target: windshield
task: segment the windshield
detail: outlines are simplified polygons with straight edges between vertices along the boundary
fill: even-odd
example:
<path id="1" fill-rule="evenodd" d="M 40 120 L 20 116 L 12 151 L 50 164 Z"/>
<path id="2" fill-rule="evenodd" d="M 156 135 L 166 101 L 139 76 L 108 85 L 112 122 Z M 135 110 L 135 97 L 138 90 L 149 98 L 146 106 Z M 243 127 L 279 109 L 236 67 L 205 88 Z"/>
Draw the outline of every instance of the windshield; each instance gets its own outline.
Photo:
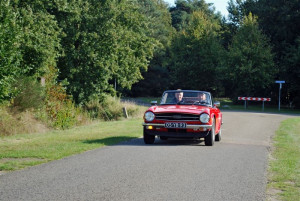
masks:
<path id="1" fill-rule="evenodd" d="M 210 105 L 211 101 L 210 96 L 210 94 L 206 92 L 202 92 L 194 91 L 196 92 L 186 91 L 173 91 L 171 92 L 165 92 L 162 97 L 160 104 L 162 105 L 167 104 L 171 104 L 190 105 Z"/>

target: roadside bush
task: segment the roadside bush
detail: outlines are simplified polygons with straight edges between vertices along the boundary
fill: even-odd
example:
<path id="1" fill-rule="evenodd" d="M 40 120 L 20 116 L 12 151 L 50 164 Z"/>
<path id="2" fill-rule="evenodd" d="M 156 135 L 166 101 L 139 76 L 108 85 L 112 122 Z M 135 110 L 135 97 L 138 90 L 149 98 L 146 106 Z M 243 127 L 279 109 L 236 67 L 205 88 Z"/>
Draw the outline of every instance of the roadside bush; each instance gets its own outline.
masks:
<path id="1" fill-rule="evenodd" d="M 31 77 L 22 77 L 17 80 L 17 81 L 14 87 L 15 87 L 16 91 L 16 95 L 12 101 L 12 107 L 21 111 L 24 111 L 31 108 L 36 108 L 34 109 L 40 108 L 44 105 L 45 93 L 44 94 L 45 89 L 42 86 L 38 81 Z"/>
<path id="2" fill-rule="evenodd" d="M 103 96 L 94 98 L 84 105 L 86 110 L 89 114 L 92 119 L 102 119 L 106 121 L 113 120 L 118 120 L 124 117 L 123 110 L 124 107 L 126 107 L 127 113 L 129 117 L 142 117 L 144 112 L 146 108 L 141 106 L 138 106 L 132 102 L 127 101 L 123 102 L 119 98 L 115 97 L 111 97 L 110 95 L 101 95 Z"/>
<path id="3" fill-rule="evenodd" d="M 50 121 L 50 125 L 55 128 L 60 129 L 66 129 L 71 127 L 77 124 L 77 117 L 80 112 L 80 110 L 76 108 L 70 97 L 67 95 L 64 89 L 61 85 L 53 85 L 55 86 L 48 87 L 47 90 L 46 107 L 46 111 Z"/>
<path id="4" fill-rule="evenodd" d="M 35 118 L 35 113 L 31 110 L 27 110 L 23 112 L 18 112 L 12 111 L 10 107 L 5 106 L 7 107 L 2 106 L 1 108 L 0 106 L 0 136 L 7 136 L 16 134 L 27 133 L 33 133 L 37 132 L 41 133 L 46 131 L 48 130 L 47 126 L 42 123 Z"/>
<path id="5" fill-rule="evenodd" d="M 97 97 L 90 100 L 86 105 L 85 103 L 85 108 L 90 115 L 91 119 L 102 119 L 107 121 L 112 120 L 116 120 L 120 119 L 123 115 L 122 110 L 122 105 L 120 104 L 120 100 L 121 99 L 112 97 L 109 95 L 102 95 L 101 97 Z"/>
<path id="6" fill-rule="evenodd" d="M 133 102 L 127 101 L 123 101 L 125 102 L 121 102 L 122 106 L 122 107 L 126 107 L 127 111 L 129 117 L 134 117 L 138 118 L 136 117 L 142 118 L 145 111 L 146 111 L 147 107 L 143 106 L 139 106 L 137 105 Z"/>
<path id="7" fill-rule="evenodd" d="M 26 133 L 43 132 L 49 128 L 66 129 L 77 125 L 88 124 L 90 121 L 89 115 L 82 109 L 76 106 L 72 101 L 72 97 L 66 94 L 66 92 L 62 84 L 57 84 L 56 80 L 58 71 L 53 67 L 49 67 L 48 72 L 44 74 L 46 82 L 44 87 L 33 77 L 20 77 L 14 86 L 15 92 L 16 92 L 14 97 L 10 102 L 0 104 L 0 136 L 17 134 L 22 133 Z"/>
<path id="8" fill-rule="evenodd" d="M 40 118 L 46 120 L 51 127 L 58 129 L 66 129 L 76 125 L 80 125 L 88 123 L 90 120 L 87 113 L 79 107 L 75 106 L 70 95 L 67 94 L 65 89 L 62 83 L 56 83 L 58 72 L 57 68 L 53 67 L 49 67 L 48 72 L 45 76 L 46 84 L 46 93 L 44 110 L 39 110 L 38 114 Z M 46 115 L 42 112 L 45 111 Z"/>
<path id="9" fill-rule="evenodd" d="M 14 130 L 18 127 L 17 122 L 14 121 L 14 119 L 7 111 L 4 107 L 0 107 L 0 136 L 10 135 L 16 132 Z"/>

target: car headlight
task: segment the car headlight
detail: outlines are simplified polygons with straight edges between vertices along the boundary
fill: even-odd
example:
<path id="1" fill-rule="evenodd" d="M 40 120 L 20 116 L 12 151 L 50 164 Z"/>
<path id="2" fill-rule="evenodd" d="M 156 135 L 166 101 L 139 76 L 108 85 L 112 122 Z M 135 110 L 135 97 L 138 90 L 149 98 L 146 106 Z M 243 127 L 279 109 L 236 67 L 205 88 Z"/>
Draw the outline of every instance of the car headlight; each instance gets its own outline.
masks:
<path id="1" fill-rule="evenodd" d="M 155 117 L 154 113 L 150 112 L 146 112 L 145 115 L 145 120 L 148 121 L 153 121 Z"/>
<path id="2" fill-rule="evenodd" d="M 204 113 L 200 115 L 200 118 L 199 118 L 202 123 L 208 123 L 210 119 L 210 116 L 206 113 Z"/>

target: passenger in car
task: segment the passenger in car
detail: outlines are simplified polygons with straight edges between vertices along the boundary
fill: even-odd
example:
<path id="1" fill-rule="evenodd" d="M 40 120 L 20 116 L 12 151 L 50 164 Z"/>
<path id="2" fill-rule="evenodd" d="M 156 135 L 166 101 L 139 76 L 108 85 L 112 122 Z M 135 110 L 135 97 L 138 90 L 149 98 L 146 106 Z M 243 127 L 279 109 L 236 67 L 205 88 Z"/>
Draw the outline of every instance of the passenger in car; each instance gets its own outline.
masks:
<path id="1" fill-rule="evenodd" d="M 206 94 L 204 93 L 200 93 L 199 100 L 200 102 L 204 102 L 207 103 Z"/>

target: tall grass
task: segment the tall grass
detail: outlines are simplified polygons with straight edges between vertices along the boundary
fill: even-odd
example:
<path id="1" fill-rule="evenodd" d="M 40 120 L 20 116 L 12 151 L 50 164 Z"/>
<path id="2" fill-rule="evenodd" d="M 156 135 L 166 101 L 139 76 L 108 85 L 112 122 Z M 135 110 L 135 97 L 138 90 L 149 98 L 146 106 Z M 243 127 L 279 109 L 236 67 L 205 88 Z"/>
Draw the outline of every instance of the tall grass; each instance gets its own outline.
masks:
<path id="1" fill-rule="evenodd" d="M 31 77 L 20 77 L 15 84 L 16 92 L 16 94 L 12 100 L 12 105 L 10 106 L 16 110 L 24 111 L 30 109 L 37 109 L 43 107 L 45 98 L 45 92 L 44 88 L 35 78 Z"/>
<path id="2" fill-rule="evenodd" d="M 23 107 L 21 103 L 17 108 L 24 108 L 21 110 L 12 106 L 0 106 L 0 136 L 6 136 L 18 134 L 39 132 L 40 133 L 53 129 L 67 129 L 76 126 L 89 124 L 94 120 L 99 120 L 108 121 L 125 119 L 124 118 L 123 108 L 126 108 L 129 118 L 142 118 L 143 114 L 147 107 L 138 106 L 134 103 L 129 101 L 121 101 L 120 98 L 105 95 L 102 100 L 96 99 L 92 100 L 83 107 L 76 106 L 69 100 L 65 100 L 59 101 L 55 99 L 50 101 L 48 100 L 44 106 L 36 108 Z"/>
<path id="3" fill-rule="evenodd" d="M 18 134 L 23 133 L 33 133 L 38 132 L 42 133 L 48 131 L 49 129 L 46 125 L 36 119 L 32 110 L 29 110 L 21 112 L 11 111 L 12 110 L 8 107 L 2 107 L 4 106 L 0 107 L 0 136 L 6 136 Z"/>
<path id="4" fill-rule="evenodd" d="M 138 117 L 143 115 L 141 114 L 145 111 L 145 107 L 140 107 L 129 101 L 122 102 L 119 97 L 112 97 L 108 95 L 105 95 L 100 98 L 95 98 L 87 103 L 85 106 L 85 108 L 90 115 L 91 119 L 102 119 L 106 121 L 115 120 L 119 120 L 123 118 L 124 118 L 123 108 L 126 108 L 129 117 Z"/>

